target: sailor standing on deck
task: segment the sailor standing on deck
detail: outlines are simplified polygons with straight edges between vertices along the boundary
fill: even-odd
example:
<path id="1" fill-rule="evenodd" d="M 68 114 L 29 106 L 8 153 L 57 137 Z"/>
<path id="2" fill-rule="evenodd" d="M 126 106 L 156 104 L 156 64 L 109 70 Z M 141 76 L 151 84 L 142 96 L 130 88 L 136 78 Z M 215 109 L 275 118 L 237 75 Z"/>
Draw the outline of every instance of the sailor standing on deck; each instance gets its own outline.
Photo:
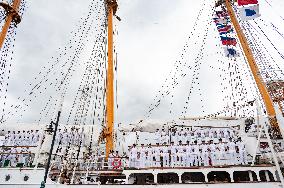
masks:
<path id="1" fill-rule="evenodd" d="M 67 145 L 68 141 L 68 137 L 67 133 L 68 135 L 66 127 L 63 133 L 62 143 L 63 145 Z"/>
<path id="2" fill-rule="evenodd" d="M 155 159 L 155 163 L 154 167 L 160 167 L 160 161 L 161 153 L 161 149 L 159 143 L 157 143 L 155 148 L 153 148 L 154 157 Z"/>
<path id="3" fill-rule="evenodd" d="M 161 134 L 159 130 L 160 129 L 156 129 L 156 132 L 154 134 L 154 139 L 155 143 L 160 143 L 161 139 Z"/>
<path id="4" fill-rule="evenodd" d="M 186 132 L 186 143 L 190 142 L 191 140 L 191 132 L 189 128 L 187 128 L 185 132 Z"/>
<path id="5" fill-rule="evenodd" d="M 115 151 L 111 150 L 108 158 L 108 169 L 113 169 L 112 163 L 113 163 L 115 155 L 114 157 L 114 152 Z"/>
<path id="6" fill-rule="evenodd" d="M 137 152 L 136 144 L 133 144 L 132 148 L 130 149 L 129 162 L 129 167 L 136 167 L 137 159 L 137 155 L 138 157 Z"/>
<path id="7" fill-rule="evenodd" d="M 199 145 L 197 145 L 197 141 L 195 141 L 193 147 L 192 145 L 193 149 L 192 156 L 193 156 L 194 166 L 199 166 L 200 165 L 200 161 L 199 158 L 200 160 L 199 153 L 200 153 L 199 150 Z"/>
<path id="8" fill-rule="evenodd" d="M 178 131 L 178 143 L 181 144 L 179 143 L 183 141 L 184 133 L 183 128 L 180 128 L 182 129 Z"/>
<path id="9" fill-rule="evenodd" d="M 235 150 L 236 146 L 236 145 L 232 140 L 232 138 L 229 138 L 229 141 L 228 145 L 229 153 L 228 151 L 229 155 L 229 164 L 232 165 L 237 164 L 236 149 Z"/>
<path id="10" fill-rule="evenodd" d="M 175 167 L 177 164 L 177 152 L 176 147 L 173 141 L 172 140 L 170 148 L 171 156 L 171 167 Z"/>
<path id="11" fill-rule="evenodd" d="M 204 141 L 202 141 L 201 150 L 201 156 L 202 162 L 204 166 L 209 166 L 209 160 L 208 145 L 204 143 L 206 142 Z"/>
<path id="12" fill-rule="evenodd" d="M 178 136 L 176 130 L 172 129 L 171 136 L 171 142 L 175 143 L 174 144 L 174 145 L 178 144 Z"/>
<path id="13" fill-rule="evenodd" d="M 193 166 L 193 162 L 192 151 L 192 145 L 191 147 L 190 142 L 188 139 L 186 147 L 186 166 L 189 167 Z"/>
<path id="14" fill-rule="evenodd" d="M 179 167 L 184 166 L 185 166 L 185 158 L 184 145 L 183 147 L 182 142 L 180 139 L 179 144 L 177 149 L 178 151 L 178 166 L 181 166 Z"/>
<path id="15" fill-rule="evenodd" d="M 14 145 L 16 146 L 20 145 L 21 135 L 19 130 L 18 132 L 15 136 Z"/>
<path id="16" fill-rule="evenodd" d="M 217 150 L 216 152 L 216 146 L 213 142 L 211 139 L 209 147 L 210 152 L 211 164 L 212 166 L 216 165 L 216 154 Z"/>
<path id="17" fill-rule="evenodd" d="M 247 155 L 244 143 L 242 141 L 240 137 L 239 139 L 236 145 L 237 145 L 237 146 L 239 150 L 239 163 L 245 165 L 247 164 Z"/>
<path id="18" fill-rule="evenodd" d="M 146 160 L 146 148 L 145 148 L 143 143 L 142 142 L 140 149 L 139 150 L 140 156 L 140 160 L 139 158 L 140 166 L 139 164 L 140 168 L 145 168 L 146 164 L 145 166 Z"/>
<path id="19" fill-rule="evenodd" d="M 161 136 L 160 144 L 162 144 L 166 143 L 167 137 L 166 139 L 167 134 L 164 128 L 163 126 L 161 133 L 160 132 Z"/>
<path id="20" fill-rule="evenodd" d="M 9 144 L 10 146 L 15 145 L 15 138 L 16 134 L 14 130 L 13 132 L 10 133 L 9 140 Z"/>
<path id="21" fill-rule="evenodd" d="M 165 143 L 162 148 L 162 152 L 163 162 L 163 167 L 168 167 L 169 165 L 169 149 L 167 145 Z"/>
<path id="22" fill-rule="evenodd" d="M 153 150 L 150 144 L 149 144 L 146 150 L 147 154 L 146 166 L 149 167 L 155 166 L 154 165 L 153 156 L 154 158 L 153 154 Z"/>

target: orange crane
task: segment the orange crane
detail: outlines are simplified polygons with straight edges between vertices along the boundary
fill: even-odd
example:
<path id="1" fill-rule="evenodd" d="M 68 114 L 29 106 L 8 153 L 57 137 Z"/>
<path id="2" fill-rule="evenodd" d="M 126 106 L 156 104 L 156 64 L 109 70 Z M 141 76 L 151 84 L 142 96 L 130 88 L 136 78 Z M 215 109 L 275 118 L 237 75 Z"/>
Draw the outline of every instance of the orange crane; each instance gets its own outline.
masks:
<path id="1" fill-rule="evenodd" d="M 14 0 L 12 5 L 8 5 L 10 4 L 4 2 L 0 2 L 0 7 L 4 8 L 4 9 L 6 12 L 6 19 L 4 24 L 2 28 L 2 30 L 0 34 L 0 49 L 1 49 L 5 41 L 5 39 L 7 35 L 7 33 L 12 23 L 16 24 L 16 25 L 20 23 L 21 22 L 21 18 L 18 12 L 19 6 L 20 8 L 21 0 Z"/>
<path id="2" fill-rule="evenodd" d="M 233 24 L 245 55 L 250 68 L 257 86 L 260 93 L 263 101 L 265 105 L 266 110 L 270 123 L 271 126 L 275 132 L 275 133 L 279 135 L 280 131 L 278 123 L 276 117 L 276 112 L 274 108 L 273 102 L 267 88 L 265 83 L 262 78 L 260 74 L 260 72 L 248 43 L 246 38 L 240 26 L 233 9 L 230 0 L 225 0 L 225 4 L 229 15 Z"/>

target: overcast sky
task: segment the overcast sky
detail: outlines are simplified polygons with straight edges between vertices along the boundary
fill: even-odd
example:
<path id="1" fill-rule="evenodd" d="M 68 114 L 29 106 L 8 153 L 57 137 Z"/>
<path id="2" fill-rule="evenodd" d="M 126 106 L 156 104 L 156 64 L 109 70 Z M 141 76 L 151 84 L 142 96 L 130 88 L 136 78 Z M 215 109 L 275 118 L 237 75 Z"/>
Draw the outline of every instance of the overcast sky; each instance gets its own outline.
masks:
<path id="1" fill-rule="evenodd" d="M 117 15 L 122 18 L 121 22 L 115 21 L 116 28 L 118 32 L 115 43 L 118 54 L 118 90 L 118 99 L 117 122 L 134 122 L 143 118 L 159 89 L 173 67 L 175 61 L 180 58 L 183 48 L 190 34 L 195 20 L 203 2 L 203 0 L 120 0 Z M 71 36 L 70 32 L 75 30 L 80 18 L 87 14 L 88 6 L 91 0 L 51 0 L 47 1 L 41 0 L 29 0 L 27 10 L 17 32 L 10 84 L 8 90 L 8 97 L 10 102 L 15 102 L 17 97 L 22 95 L 35 75 L 60 48 L 66 45 Z M 207 114 L 220 110 L 222 96 L 216 91 L 221 89 L 216 70 L 213 68 L 203 71 L 203 78 L 202 97 L 207 99 L 203 104 Z M 284 0 L 260 0 L 262 18 L 268 23 L 272 20 L 283 33 L 284 29 L 284 21 L 280 17 L 284 17 Z M 218 34 L 213 25 L 209 29 L 208 45 L 205 52 L 211 54 L 203 60 L 209 63 L 207 67 L 216 65 L 218 56 L 214 55 L 216 51 L 222 51 L 220 45 L 216 46 L 218 42 Z M 161 107 L 152 118 L 169 119 L 168 114 L 169 110 L 168 106 Z M 19 121 L 26 122 L 31 122 L 38 119 L 33 115 L 39 105 L 34 104 L 30 112 Z M 178 100 L 173 110 L 178 111 L 169 118 L 179 118 L 185 100 Z M 200 95 L 192 105 L 192 109 L 199 109 L 188 116 L 198 116 L 201 112 Z M 202 33 L 205 29 L 208 17 L 205 12 L 200 19 L 198 29 Z M 201 44 L 197 44 L 195 48 L 191 48 L 188 53 L 195 53 Z M 283 39 L 277 46 L 284 53 Z M 278 41 L 279 36 L 275 35 L 273 41 Z M 189 85 L 189 81 L 183 80 L 184 85 Z M 272 3 L 273 9 L 266 3 Z M 214 47 L 220 49 L 214 51 Z M 211 7 L 207 7 L 208 12 Z"/>

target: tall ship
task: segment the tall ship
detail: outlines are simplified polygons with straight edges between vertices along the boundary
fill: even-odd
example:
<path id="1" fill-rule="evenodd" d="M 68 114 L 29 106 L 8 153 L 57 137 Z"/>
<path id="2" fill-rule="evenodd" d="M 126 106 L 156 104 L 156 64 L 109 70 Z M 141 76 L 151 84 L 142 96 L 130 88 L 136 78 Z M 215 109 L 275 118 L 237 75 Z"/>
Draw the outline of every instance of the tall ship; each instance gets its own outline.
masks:
<path id="1" fill-rule="evenodd" d="M 209 0 L 200 1 L 200 8 L 179 60 L 175 62 L 171 71 L 149 107 L 143 119 L 131 124 L 118 123 L 115 118 L 118 108 L 117 92 L 119 87 L 117 73 L 119 56 L 117 52 L 118 31 L 115 25 L 124 19 L 118 16 L 120 2 L 116 0 L 91 0 L 86 17 L 81 18 L 77 30 L 71 33 L 72 39 L 50 61 L 36 76 L 25 91 L 24 96 L 17 97 L 18 103 L 10 105 L 7 96 L 13 50 L 18 25 L 25 21 L 24 16 L 27 4 L 24 0 L 0 1 L 1 14 L 0 53 L 0 105 L 0 187 L 10 188 L 113 187 L 185 187 L 200 188 L 204 187 L 217 188 L 227 187 L 274 188 L 284 187 L 283 173 L 284 169 L 284 90 L 283 71 L 279 65 L 278 58 L 283 61 L 284 57 L 271 37 L 262 27 L 270 27 L 281 42 L 284 36 L 274 22 L 265 22 L 260 13 L 260 6 L 272 6 L 268 1 L 248 0 Z M 35 123 L 19 123 L 37 99 L 42 110 L 31 112 L 39 120 Z M 210 69 L 215 74 L 216 82 L 220 82 L 220 88 L 214 88 L 215 93 L 207 93 L 205 88 L 209 88 L 211 83 L 206 76 Z M 220 101 L 220 111 L 206 114 L 206 98 L 210 101 Z M 152 118 L 158 109 L 164 109 L 158 120 Z M 222 90 L 223 96 L 217 96 L 217 89 Z M 11 121 L 15 116 L 20 120 L 15 123 Z M 183 102 L 175 105 L 174 99 Z M 183 107 L 182 114 L 175 113 Z M 206 74 L 203 81 L 200 74 Z M 129 106 L 129 111 L 136 108 Z M 87 44 L 91 39 L 92 45 Z"/>

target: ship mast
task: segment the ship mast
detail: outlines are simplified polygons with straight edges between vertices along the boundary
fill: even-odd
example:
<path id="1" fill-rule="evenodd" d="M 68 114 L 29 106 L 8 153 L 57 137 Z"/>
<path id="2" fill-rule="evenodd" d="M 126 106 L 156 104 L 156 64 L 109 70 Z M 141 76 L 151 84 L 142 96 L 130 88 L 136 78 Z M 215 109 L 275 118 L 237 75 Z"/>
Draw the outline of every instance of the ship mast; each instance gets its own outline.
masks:
<path id="1" fill-rule="evenodd" d="M 113 44 L 113 17 L 115 14 L 118 6 L 116 0 L 106 0 L 107 15 L 107 19 L 108 41 L 108 59 L 107 68 L 106 99 L 106 130 L 104 130 L 104 136 L 106 140 L 106 157 L 108 158 L 110 151 L 113 150 L 114 141 L 113 137 L 114 123 L 114 72 Z"/>
<path id="2" fill-rule="evenodd" d="M 21 18 L 18 12 L 19 6 L 20 8 L 21 0 L 14 0 L 12 6 L 7 3 L 1 2 L 0 3 L 0 7 L 4 8 L 6 12 L 6 20 L 2 28 L 2 30 L 0 34 L 0 49 L 1 49 L 5 41 L 5 39 L 7 35 L 9 29 L 12 23 L 13 23 L 16 25 L 20 23 L 21 22 Z"/>
<path id="3" fill-rule="evenodd" d="M 266 86 L 260 74 L 260 72 L 248 43 L 246 38 L 240 26 L 233 9 L 230 0 L 225 0 L 225 4 L 229 15 L 233 24 L 240 42 L 245 55 L 250 68 L 257 86 L 265 105 L 266 110 L 270 123 L 271 127 L 275 129 L 274 130 L 278 132 L 280 131 L 276 117 L 276 113 L 274 107 L 273 102 Z"/>

